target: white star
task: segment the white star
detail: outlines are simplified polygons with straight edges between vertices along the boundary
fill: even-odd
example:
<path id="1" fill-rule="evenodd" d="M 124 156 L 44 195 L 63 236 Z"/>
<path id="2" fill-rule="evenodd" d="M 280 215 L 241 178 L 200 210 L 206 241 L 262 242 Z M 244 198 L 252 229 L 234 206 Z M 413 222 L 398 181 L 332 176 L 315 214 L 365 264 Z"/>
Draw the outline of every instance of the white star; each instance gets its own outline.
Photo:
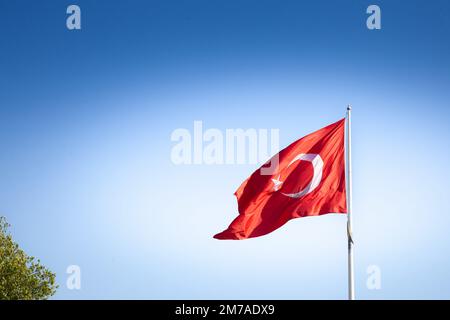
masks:
<path id="1" fill-rule="evenodd" d="M 280 175 L 275 179 L 271 179 L 274 184 L 273 189 L 273 191 L 277 191 L 281 188 L 281 184 L 284 183 L 278 179 L 280 179 Z"/>

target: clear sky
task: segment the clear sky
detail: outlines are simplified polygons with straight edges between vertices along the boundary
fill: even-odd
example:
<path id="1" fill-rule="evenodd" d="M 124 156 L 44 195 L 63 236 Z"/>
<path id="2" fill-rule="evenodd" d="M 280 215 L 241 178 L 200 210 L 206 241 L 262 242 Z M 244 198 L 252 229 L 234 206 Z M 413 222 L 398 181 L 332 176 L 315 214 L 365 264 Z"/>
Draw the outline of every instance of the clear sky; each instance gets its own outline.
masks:
<path id="1" fill-rule="evenodd" d="M 366 299 L 450 298 L 450 212 L 448 203 L 450 196 L 450 21 L 448 0 L 418 1 L 338 1 L 212 0 L 22 1 L 2 1 L 0 7 L 0 212 L 12 225 L 13 236 L 26 252 L 35 256 L 56 273 L 60 287 L 55 299 L 123 298 L 128 299 L 216 299 L 345 299 L 347 294 L 347 247 L 344 215 L 331 215 L 293 220 L 268 236 L 242 241 L 218 241 L 211 237 L 225 228 L 238 213 L 233 192 L 259 165 L 174 165 L 171 160 L 171 133 L 178 128 L 192 129 L 195 120 L 201 120 L 206 128 L 279 128 L 281 147 L 344 116 L 346 104 L 353 104 L 354 219 L 356 296 Z M 66 8 L 70 3 L 81 6 L 82 30 L 70 31 L 66 28 Z M 382 14 L 382 30 L 366 29 L 366 8 L 371 4 L 379 4 Z M 66 267 L 75 264 L 82 268 L 81 291 L 66 288 Z M 366 268 L 373 264 L 381 269 L 381 290 L 368 290 Z"/>

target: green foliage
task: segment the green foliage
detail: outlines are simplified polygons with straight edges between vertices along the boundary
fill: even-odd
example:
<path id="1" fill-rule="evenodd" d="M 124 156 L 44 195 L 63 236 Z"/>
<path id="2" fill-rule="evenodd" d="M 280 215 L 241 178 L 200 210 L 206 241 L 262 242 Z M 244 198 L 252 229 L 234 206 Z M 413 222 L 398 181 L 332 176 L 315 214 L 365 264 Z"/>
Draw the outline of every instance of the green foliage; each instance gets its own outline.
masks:
<path id="1" fill-rule="evenodd" d="M 26 255 L 13 240 L 8 230 L 9 226 L 4 217 L 0 217 L 0 300 L 38 300 L 47 299 L 55 293 L 57 288 L 55 281 L 55 274 L 50 271 L 37 260 L 33 257 Z"/>

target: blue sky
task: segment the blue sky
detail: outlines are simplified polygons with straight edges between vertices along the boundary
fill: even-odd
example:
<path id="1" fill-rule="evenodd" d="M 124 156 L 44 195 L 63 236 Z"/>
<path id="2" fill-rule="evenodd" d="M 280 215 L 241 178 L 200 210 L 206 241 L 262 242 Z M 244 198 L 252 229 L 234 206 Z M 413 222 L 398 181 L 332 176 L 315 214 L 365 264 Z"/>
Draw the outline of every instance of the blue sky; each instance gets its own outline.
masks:
<path id="1" fill-rule="evenodd" d="M 268 236 L 244 241 L 216 241 L 211 236 L 224 229 L 238 213 L 233 192 L 257 165 L 174 165 L 171 160 L 171 133 L 178 128 L 192 129 L 194 120 L 202 120 L 205 128 L 279 128 L 281 147 L 344 116 L 346 104 L 353 104 L 354 213 L 356 296 L 363 299 L 450 298 L 450 240 L 449 183 L 450 93 L 449 1 L 199 1 L 44 1 L 3 1 L 0 5 L 0 194 L 0 214 L 8 217 L 15 240 L 28 252 L 56 272 L 60 286 L 55 299 L 195 299 L 199 298 L 268 299 L 346 299 L 346 217 L 335 215 L 294 220 Z M 68 31 L 65 24 L 67 5 L 74 3 L 82 8 L 82 30 Z M 366 29 L 366 9 L 371 3 L 381 6 L 382 30 Z M 82 290 L 66 289 L 66 267 L 73 264 L 81 266 Z M 372 264 L 381 267 L 381 290 L 368 290 L 366 268 Z"/>

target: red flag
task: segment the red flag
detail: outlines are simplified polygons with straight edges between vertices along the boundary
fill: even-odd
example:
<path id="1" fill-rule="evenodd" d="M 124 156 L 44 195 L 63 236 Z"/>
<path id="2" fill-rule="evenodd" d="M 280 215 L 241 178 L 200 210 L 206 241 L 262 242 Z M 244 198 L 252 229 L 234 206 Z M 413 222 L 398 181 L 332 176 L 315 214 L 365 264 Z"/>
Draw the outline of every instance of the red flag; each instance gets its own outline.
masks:
<path id="1" fill-rule="evenodd" d="M 276 161 L 278 156 L 278 167 L 273 174 L 266 175 L 261 172 L 262 167 L 253 173 L 248 179 L 244 181 L 235 193 L 238 203 L 239 214 L 225 231 L 215 235 L 215 239 L 231 239 L 238 240 L 261 236 L 270 233 L 283 225 L 291 219 L 308 216 L 315 216 L 330 213 L 347 213 L 345 182 L 344 138 L 345 118 L 297 140 L 274 156 L 270 161 Z"/>

